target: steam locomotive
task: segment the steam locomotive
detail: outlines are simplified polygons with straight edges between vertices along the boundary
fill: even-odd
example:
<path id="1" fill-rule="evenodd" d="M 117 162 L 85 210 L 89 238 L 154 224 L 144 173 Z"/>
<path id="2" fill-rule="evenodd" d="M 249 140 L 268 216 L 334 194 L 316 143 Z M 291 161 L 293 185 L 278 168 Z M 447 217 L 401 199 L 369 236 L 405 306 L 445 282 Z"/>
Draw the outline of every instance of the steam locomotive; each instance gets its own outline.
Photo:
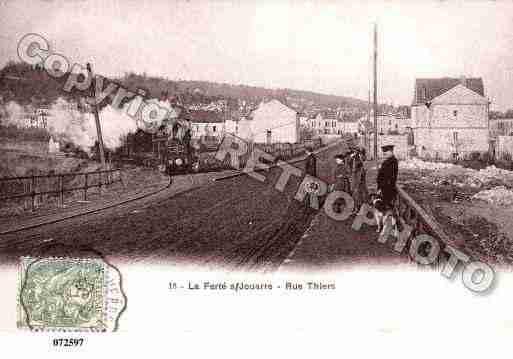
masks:
<path id="1" fill-rule="evenodd" d="M 171 136 L 161 130 L 154 137 L 153 142 L 157 144 L 158 150 L 158 157 L 160 161 L 158 167 L 161 172 L 164 172 L 168 175 L 183 174 L 197 171 L 199 166 L 199 162 L 196 149 L 191 145 L 191 132 L 190 128 L 180 128 L 174 126 Z"/>

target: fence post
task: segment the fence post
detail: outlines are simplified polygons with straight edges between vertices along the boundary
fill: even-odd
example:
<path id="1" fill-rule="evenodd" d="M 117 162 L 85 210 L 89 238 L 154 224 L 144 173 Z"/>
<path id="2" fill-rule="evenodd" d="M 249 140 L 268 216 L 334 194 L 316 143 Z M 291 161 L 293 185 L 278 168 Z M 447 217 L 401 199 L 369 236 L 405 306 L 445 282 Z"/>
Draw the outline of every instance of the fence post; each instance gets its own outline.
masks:
<path id="1" fill-rule="evenodd" d="M 36 184 L 36 178 L 33 176 L 32 175 L 31 182 L 31 195 L 32 199 L 31 204 L 31 210 L 34 211 L 35 211 L 35 206 L 36 194 L 35 190 Z"/>
<path id="2" fill-rule="evenodd" d="M 22 180 L 24 190 L 24 194 L 28 195 L 24 197 L 24 210 L 27 210 L 30 206 L 29 201 L 30 203 L 30 182 L 26 181 L 27 180 Z"/>
<path id="3" fill-rule="evenodd" d="M 64 205 L 64 189 L 63 180 L 63 176 L 60 175 L 58 178 L 59 184 L 59 206 L 63 207 Z"/>
<path id="4" fill-rule="evenodd" d="M 121 183 L 124 189 L 126 189 L 126 184 L 124 180 L 123 179 L 122 173 L 121 170 L 118 170 L 119 180 Z"/>
<path id="5" fill-rule="evenodd" d="M 85 201 L 87 201 L 87 197 L 88 181 L 88 173 L 86 173 L 85 176 L 84 188 L 83 199 Z"/>
<path id="6" fill-rule="evenodd" d="M 98 172 L 99 178 L 99 187 L 98 185 L 99 190 L 99 194 L 101 195 L 102 183 L 102 172 L 100 172 L 102 171 Z"/>

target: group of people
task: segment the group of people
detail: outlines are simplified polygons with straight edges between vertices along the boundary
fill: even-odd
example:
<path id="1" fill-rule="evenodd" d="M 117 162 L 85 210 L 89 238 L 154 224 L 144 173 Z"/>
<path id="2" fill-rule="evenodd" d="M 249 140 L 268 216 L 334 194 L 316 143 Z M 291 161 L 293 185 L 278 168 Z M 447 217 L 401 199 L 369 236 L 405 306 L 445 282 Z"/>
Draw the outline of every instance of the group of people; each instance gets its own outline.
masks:
<path id="1" fill-rule="evenodd" d="M 336 165 L 334 171 L 334 182 L 332 190 L 345 192 L 351 195 L 354 201 L 354 211 L 356 212 L 360 210 L 361 205 L 368 200 L 368 192 L 366 178 L 366 171 L 365 167 L 366 153 L 364 148 L 352 148 L 344 154 L 335 155 L 335 159 Z"/>
<path id="2" fill-rule="evenodd" d="M 361 205 L 369 201 L 369 195 L 366 178 L 366 170 L 365 166 L 366 156 L 365 148 L 353 147 L 343 154 L 339 154 L 334 157 L 336 164 L 334 171 L 334 182 L 331 189 L 333 191 L 342 191 L 351 195 L 354 201 L 354 212 L 359 212 Z M 392 210 L 395 205 L 395 201 L 397 194 L 396 184 L 398 172 L 398 163 L 393 151 L 394 145 L 387 145 L 381 147 L 384 159 L 378 171 L 377 178 L 377 186 L 378 194 L 382 199 L 385 206 Z M 316 158 L 311 149 L 307 149 L 306 170 L 306 174 L 317 177 L 317 167 Z M 339 210 L 342 204 L 338 204 Z"/>

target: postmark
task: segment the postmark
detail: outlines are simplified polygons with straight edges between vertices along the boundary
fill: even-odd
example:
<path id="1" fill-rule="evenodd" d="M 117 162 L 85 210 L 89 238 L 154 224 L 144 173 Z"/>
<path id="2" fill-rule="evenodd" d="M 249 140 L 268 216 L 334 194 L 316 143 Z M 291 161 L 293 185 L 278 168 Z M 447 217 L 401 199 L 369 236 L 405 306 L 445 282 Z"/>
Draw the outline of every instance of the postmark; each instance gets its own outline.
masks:
<path id="1" fill-rule="evenodd" d="M 73 331 L 108 332 L 117 330 L 119 317 L 125 309 L 127 300 L 121 285 L 121 276 L 118 270 L 101 258 L 59 258 L 51 257 L 43 258 L 21 257 L 18 305 L 18 327 L 35 331 Z"/>

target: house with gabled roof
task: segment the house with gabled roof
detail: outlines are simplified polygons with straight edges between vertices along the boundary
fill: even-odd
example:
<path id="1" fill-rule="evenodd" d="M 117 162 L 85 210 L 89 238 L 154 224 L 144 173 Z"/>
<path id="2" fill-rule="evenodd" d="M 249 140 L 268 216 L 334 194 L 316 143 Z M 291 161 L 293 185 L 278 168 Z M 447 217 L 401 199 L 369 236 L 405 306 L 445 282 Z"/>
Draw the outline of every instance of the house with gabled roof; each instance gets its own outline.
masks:
<path id="1" fill-rule="evenodd" d="M 464 157 L 472 152 L 487 152 L 489 148 L 489 100 L 485 95 L 483 82 L 481 78 L 463 78 L 433 78 L 416 79 L 413 102 L 411 107 L 414 142 L 418 154 L 422 157 L 427 157 L 444 159 Z"/>
<path id="2" fill-rule="evenodd" d="M 192 138 L 195 139 L 199 139 L 205 137 L 215 137 L 219 139 L 224 135 L 225 131 L 225 120 L 224 115 L 220 113 L 215 111 L 197 110 L 191 110 L 193 111 L 188 111 L 184 118 L 189 121 L 191 130 Z"/>
<path id="3" fill-rule="evenodd" d="M 278 100 L 273 99 L 269 101 L 264 101 L 251 113 L 250 122 L 251 140 L 255 143 L 265 143 L 269 144 L 278 143 L 296 143 L 300 141 L 299 131 L 300 133 L 299 119 L 297 111 L 287 106 Z"/>
<path id="4" fill-rule="evenodd" d="M 328 134 L 337 134 L 338 118 L 337 113 L 334 111 L 323 110 L 325 111 L 319 111 L 308 120 L 308 127 L 312 128 L 317 135 Z"/>

